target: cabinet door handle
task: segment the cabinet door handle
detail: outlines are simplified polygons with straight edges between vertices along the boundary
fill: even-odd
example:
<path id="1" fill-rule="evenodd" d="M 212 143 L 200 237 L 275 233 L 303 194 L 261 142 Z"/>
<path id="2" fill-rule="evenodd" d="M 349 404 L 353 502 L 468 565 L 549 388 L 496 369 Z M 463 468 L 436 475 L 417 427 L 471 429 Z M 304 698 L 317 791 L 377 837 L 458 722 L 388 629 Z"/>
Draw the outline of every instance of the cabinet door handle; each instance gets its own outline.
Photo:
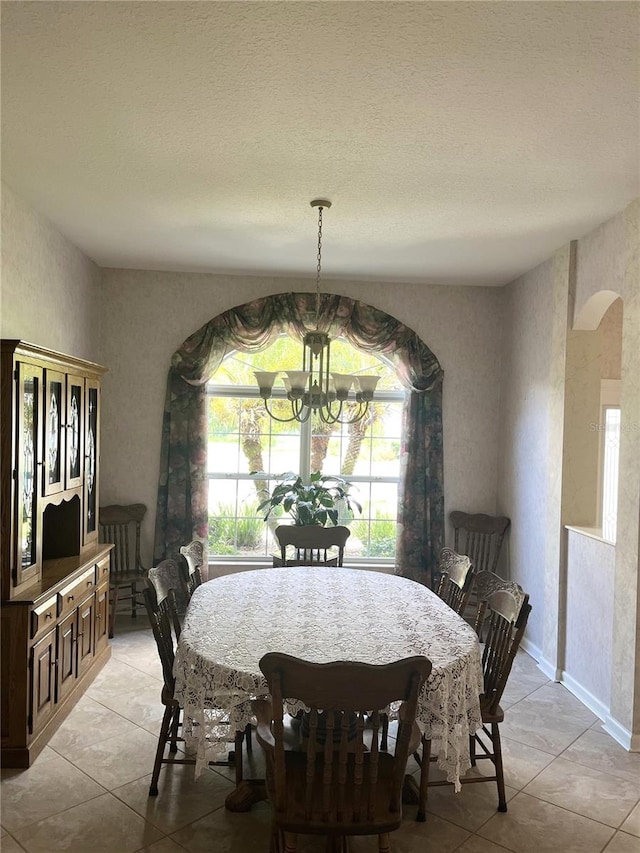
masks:
<path id="1" fill-rule="evenodd" d="M 67 597 L 67 601 L 69 602 L 74 601 L 74 595 L 70 595 Z"/>
<path id="2" fill-rule="evenodd" d="M 93 580 L 87 580 L 87 587 L 89 587 L 93 586 Z"/>
<path id="3" fill-rule="evenodd" d="M 50 613 L 46 613 L 44 618 L 46 619 L 44 620 L 49 620 L 53 618 L 53 615 Z"/>

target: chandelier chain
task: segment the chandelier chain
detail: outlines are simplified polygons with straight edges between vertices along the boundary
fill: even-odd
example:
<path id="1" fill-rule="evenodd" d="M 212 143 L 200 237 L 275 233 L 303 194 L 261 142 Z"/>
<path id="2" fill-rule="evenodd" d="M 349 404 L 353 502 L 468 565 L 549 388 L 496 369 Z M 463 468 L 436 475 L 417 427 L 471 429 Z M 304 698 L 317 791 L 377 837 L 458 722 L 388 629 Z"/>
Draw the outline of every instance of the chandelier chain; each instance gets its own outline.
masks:
<path id="1" fill-rule="evenodd" d="M 331 371 L 330 354 L 330 337 L 328 333 L 320 330 L 320 286 L 322 255 L 323 210 L 331 207 L 331 201 L 324 197 L 311 200 L 311 206 L 318 209 L 318 224 L 315 315 L 315 331 L 305 329 L 303 340 L 302 370 L 266 371 L 255 371 L 260 396 L 270 417 L 279 422 L 308 421 L 312 414 L 326 424 L 352 424 L 363 419 L 367 414 L 374 395 L 377 376 L 344 374 Z M 283 381 L 291 407 L 289 416 L 282 416 L 269 406 L 269 401 L 274 398 L 273 389 L 274 382 L 280 371 L 287 375 Z"/>
<path id="2" fill-rule="evenodd" d="M 319 205 L 318 212 L 318 226 L 317 259 L 316 290 L 316 331 L 319 327 L 320 303 L 320 288 L 321 266 L 322 240 L 322 219 L 323 207 Z"/>

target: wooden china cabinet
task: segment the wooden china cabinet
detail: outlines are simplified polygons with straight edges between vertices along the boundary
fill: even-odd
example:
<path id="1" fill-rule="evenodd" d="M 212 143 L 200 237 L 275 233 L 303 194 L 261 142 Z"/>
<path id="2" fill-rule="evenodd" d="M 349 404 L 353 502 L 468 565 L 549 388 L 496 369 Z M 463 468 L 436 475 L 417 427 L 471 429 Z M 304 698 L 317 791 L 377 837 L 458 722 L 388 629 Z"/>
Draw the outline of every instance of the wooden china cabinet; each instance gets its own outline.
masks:
<path id="1" fill-rule="evenodd" d="M 100 380 L 106 368 L 17 340 L 1 340 L 1 383 L 0 506 L 2 537 L 0 548 L 1 603 L 0 608 L 1 647 L 0 740 L 2 765 L 27 768 L 111 654 L 108 639 L 109 564 L 111 545 L 98 544 L 98 512 L 100 412 Z"/>

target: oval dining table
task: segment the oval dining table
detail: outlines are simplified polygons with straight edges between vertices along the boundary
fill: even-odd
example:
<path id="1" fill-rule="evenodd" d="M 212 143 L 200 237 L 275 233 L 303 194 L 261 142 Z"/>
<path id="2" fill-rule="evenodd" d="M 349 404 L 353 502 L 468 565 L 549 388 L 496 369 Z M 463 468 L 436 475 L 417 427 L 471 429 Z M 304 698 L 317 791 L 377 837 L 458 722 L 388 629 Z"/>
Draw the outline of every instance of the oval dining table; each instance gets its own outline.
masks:
<path id="1" fill-rule="evenodd" d="M 432 663 L 432 671 L 421 692 L 416 717 L 419 728 L 432 742 L 431 753 L 459 791 L 459 779 L 470 766 L 469 736 L 481 726 L 479 699 L 483 681 L 479 642 L 473 629 L 427 587 L 405 578 L 376 571 L 331 567 L 306 566 L 243 571 L 211 580 L 195 589 L 186 613 L 174 663 L 175 696 L 184 710 L 183 734 L 188 744 L 196 747 L 196 776 L 212 761 L 221 760 L 236 732 L 236 744 L 252 717 L 251 700 L 269 695 L 267 685 L 258 663 L 266 652 L 280 651 L 317 663 L 341 659 L 382 665 L 411 655 L 425 655 Z M 242 780 L 241 767 L 236 789 L 227 799 L 227 809 L 244 811 L 258 797 L 250 792 L 249 780 Z M 389 709 L 392 720 L 397 709 Z"/>

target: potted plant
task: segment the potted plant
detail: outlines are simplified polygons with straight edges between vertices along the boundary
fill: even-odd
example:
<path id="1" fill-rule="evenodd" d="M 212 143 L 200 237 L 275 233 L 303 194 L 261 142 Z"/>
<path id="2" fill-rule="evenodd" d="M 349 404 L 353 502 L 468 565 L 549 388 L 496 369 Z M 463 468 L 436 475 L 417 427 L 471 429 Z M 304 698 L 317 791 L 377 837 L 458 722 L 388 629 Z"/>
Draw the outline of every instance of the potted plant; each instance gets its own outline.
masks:
<path id="1" fill-rule="evenodd" d="M 278 507 L 291 514 L 295 526 L 325 526 L 329 523 L 338 525 L 340 507 L 352 513 L 355 507 L 361 513 L 361 506 L 350 494 L 351 485 L 339 476 L 323 475 L 318 472 L 311 474 L 309 482 L 305 484 L 301 477 L 292 472 L 288 472 L 277 477 L 280 482 L 273 489 L 267 498 L 258 505 L 258 512 L 266 511 L 264 518 L 265 522 Z"/>

